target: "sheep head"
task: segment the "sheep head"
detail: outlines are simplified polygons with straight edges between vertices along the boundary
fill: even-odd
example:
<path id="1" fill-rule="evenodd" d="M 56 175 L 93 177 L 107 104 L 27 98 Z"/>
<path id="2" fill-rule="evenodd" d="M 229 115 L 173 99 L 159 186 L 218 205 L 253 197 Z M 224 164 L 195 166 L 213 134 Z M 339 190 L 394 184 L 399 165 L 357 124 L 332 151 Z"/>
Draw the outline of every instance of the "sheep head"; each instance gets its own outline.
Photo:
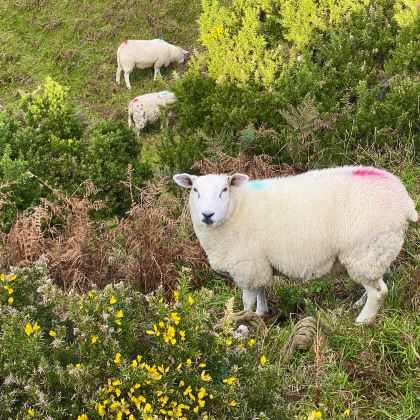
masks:
<path id="1" fill-rule="evenodd" d="M 237 187 L 250 179 L 247 175 L 237 173 L 230 176 L 223 174 L 217 175 L 213 174 L 202 176 L 196 176 L 184 173 L 174 175 L 173 180 L 182 187 L 191 189 L 189 202 L 191 215 L 194 224 L 210 228 L 218 227 L 229 215 L 232 210 L 229 199 L 231 189 Z"/>

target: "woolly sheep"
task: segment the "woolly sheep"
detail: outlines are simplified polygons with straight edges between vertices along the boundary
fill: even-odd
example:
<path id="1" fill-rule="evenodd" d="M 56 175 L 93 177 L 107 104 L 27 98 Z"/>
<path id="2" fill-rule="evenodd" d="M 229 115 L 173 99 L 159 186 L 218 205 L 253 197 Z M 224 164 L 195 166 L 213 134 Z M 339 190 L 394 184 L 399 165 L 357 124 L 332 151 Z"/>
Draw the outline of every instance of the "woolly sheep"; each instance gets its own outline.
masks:
<path id="1" fill-rule="evenodd" d="M 117 48 L 117 60 L 118 66 L 116 74 L 116 82 L 120 85 L 120 79 L 121 71 L 124 71 L 125 82 L 128 89 L 131 89 L 129 76 L 135 67 L 143 69 L 154 67 L 154 81 L 160 73 L 160 68 L 163 66 L 167 67 L 170 63 L 175 62 L 183 63 L 188 52 L 181 48 L 168 43 L 160 39 L 155 39 L 151 40 L 126 40 Z"/>
<path id="2" fill-rule="evenodd" d="M 128 124 L 131 128 L 132 124 L 138 133 L 149 123 L 152 124 L 158 121 L 160 116 L 159 107 L 164 106 L 175 101 L 175 97 L 174 93 L 166 91 L 162 91 L 138 96 L 132 100 L 130 102 L 128 106 Z"/>
<path id="3" fill-rule="evenodd" d="M 362 324 L 374 318 L 387 293 L 387 287 L 382 277 L 401 250 L 408 221 L 418 221 L 418 216 L 414 204 L 400 180 L 388 172 L 370 167 L 347 166 L 313 171 L 294 176 L 252 181 L 245 174 L 196 176 L 187 174 L 178 174 L 173 177 L 176 183 L 183 187 L 191 189 L 189 200 L 190 212 L 195 232 L 208 257 L 211 267 L 216 271 L 229 273 L 243 292 L 244 310 L 251 310 L 257 301 L 256 314 L 261 315 L 267 312 L 267 306 L 264 287 L 271 279 L 274 270 L 291 277 L 303 280 L 318 278 L 332 271 L 333 267 L 343 267 L 352 278 L 366 289 L 367 300 L 355 322 Z"/>

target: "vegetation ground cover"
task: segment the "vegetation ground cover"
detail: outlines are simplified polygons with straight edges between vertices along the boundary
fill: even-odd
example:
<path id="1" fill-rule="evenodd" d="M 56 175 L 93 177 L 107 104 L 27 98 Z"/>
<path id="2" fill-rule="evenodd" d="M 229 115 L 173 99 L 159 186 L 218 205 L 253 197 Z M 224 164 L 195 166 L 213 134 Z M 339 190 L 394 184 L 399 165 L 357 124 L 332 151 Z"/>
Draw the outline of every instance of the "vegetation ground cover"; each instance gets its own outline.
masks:
<path id="1" fill-rule="evenodd" d="M 363 291 L 347 277 L 329 277 L 302 285 L 278 276 L 269 290 L 270 312 L 266 334 L 253 330 L 247 339 L 235 339 L 232 312 L 241 309 L 241 296 L 229 280 L 212 272 L 192 232 L 185 197 L 174 188 L 167 176 L 176 172 L 246 172 L 253 178 L 295 174 L 312 168 L 346 164 L 379 165 L 399 176 L 418 205 L 420 200 L 419 129 L 418 1 L 412 0 L 348 1 L 324 2 L 283 0 L 123 1 L 117 3 L 40 0 L 16 2 L 5 0 L 0 5 L 0 32 L 4 41 L 0 54 L 0 196 L 1 216 L 0 363 L 1 413 L 4 418 L 207 418 L 312 419 L 316 418 L 415 419 L 420 411 L 419 253 L 420 235 L 417 225 L 410 225 L 404 247 L 386 279 L 390 292 L 375 324 L 361 328 L 353 325 L 356 309 L 352 307 Z M 115 84 L 115 50 L 124 38 L 162 38 L 195 52 L 187 64 L 171 67 L 154 83 L 151 70 L 134 71 L 131 92 Z M 161 89 L 175 90 L 178 100 L 172 110 L 175 120 L 163 118 L 163 129 L 153 126 L 137 137 L 126 125 L 126 103 L 135 95 Z M 284 366 L 279 363 L 278 353 L 298 319 L 311 315 L 317 319 L 320 334 L 310 351 L 298 353 Z"/>

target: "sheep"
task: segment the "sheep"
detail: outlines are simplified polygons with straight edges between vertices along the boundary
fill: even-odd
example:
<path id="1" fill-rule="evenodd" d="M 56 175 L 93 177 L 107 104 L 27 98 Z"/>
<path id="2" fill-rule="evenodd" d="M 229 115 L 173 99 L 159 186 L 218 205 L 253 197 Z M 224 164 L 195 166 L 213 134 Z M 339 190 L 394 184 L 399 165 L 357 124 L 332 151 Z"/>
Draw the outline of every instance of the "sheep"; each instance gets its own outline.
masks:
<path id="1" fill-rule="evenodd" d="M 274 270 L 285 275 L 304 281 L 324 276 L 337 267 L 344 268 L 352 279 L 364 286 L 368 298 L 356 320 L 356 324 L 365 324 L 373 319 L 387 294 L 387 287 L 382 277 L 401 250 L 408 221 L 418 221 L 414 203 L 399 179 L 386 171 L 371 167 L 347 166 L 310 171 L 296 176 L 249 181 L 249 177 L 243 174 L 194 176 L 185 173 L 174 175 L 173 179 L 178 185 L 190 189 L 189 206 L 194 229 L 200 243 L 207 255 L 211 267 L 218 272 L 227 272 L 243 291 L 244 310 L 251 311 L 257 302 L 256 313 L 262 316 L 268 311 L 264 288 L 270 281 Z"/>
<path id="2" fill-rule="evenodd" d="M 167 67 L 170 63 L 174 62 L 183 63 L 186 55 L 190 52 L 159 39 L 152 40 L 126 40 L 117 48 L 117 62 L 118 66 L 116 74 L 116 83 L 120 85 L 120 79 L 121 71 L 124 71 L 125 82 L 128 89 L 131 89 L 129 76 L 135 67 L 143 69 L 154 67 L 154 81 L 160 73 L 160 68 L 163 66 Z"/>
<path id="3" fill-rule="evenodd" d="M 138 96 L 132 100 L 130 102 L 128 106 L 128 123 L 129 127 L 133 126 L 138 133 L 149 123 L 153 124 L 153 123 L 157 122 L 160 116 L 160 106 L 165 106 L 175 101 L 175 97 L 174 93 L 167 91 L 162 91 Z"/>

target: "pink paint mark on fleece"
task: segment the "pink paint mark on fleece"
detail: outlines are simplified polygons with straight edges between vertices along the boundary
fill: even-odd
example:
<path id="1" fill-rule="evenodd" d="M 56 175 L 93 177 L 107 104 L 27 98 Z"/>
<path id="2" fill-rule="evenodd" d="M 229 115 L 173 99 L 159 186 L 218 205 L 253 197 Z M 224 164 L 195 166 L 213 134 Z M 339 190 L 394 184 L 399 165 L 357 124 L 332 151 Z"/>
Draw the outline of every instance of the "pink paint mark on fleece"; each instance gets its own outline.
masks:
<path id="1" fill-rule="evenodd" d="M 122 43 L 125 45 L 127 45 L 129 41 L 127 40 L 126 40 Z"/>
<path id="2" fill-rule="evenodd" d="M 134 98 L 134 99 L 130 101 L 130 104 L 134 103 L 139 102 L 139 99 L 138 98 Z"/>
<path id="3" fill-rule="evenodd" d="M 371 168 L 361 168 L 352 171 L 352 174 L 356 176 L 367 177 L 386 178 L 387 178 L 387 174 L 383 171 Z"/>

